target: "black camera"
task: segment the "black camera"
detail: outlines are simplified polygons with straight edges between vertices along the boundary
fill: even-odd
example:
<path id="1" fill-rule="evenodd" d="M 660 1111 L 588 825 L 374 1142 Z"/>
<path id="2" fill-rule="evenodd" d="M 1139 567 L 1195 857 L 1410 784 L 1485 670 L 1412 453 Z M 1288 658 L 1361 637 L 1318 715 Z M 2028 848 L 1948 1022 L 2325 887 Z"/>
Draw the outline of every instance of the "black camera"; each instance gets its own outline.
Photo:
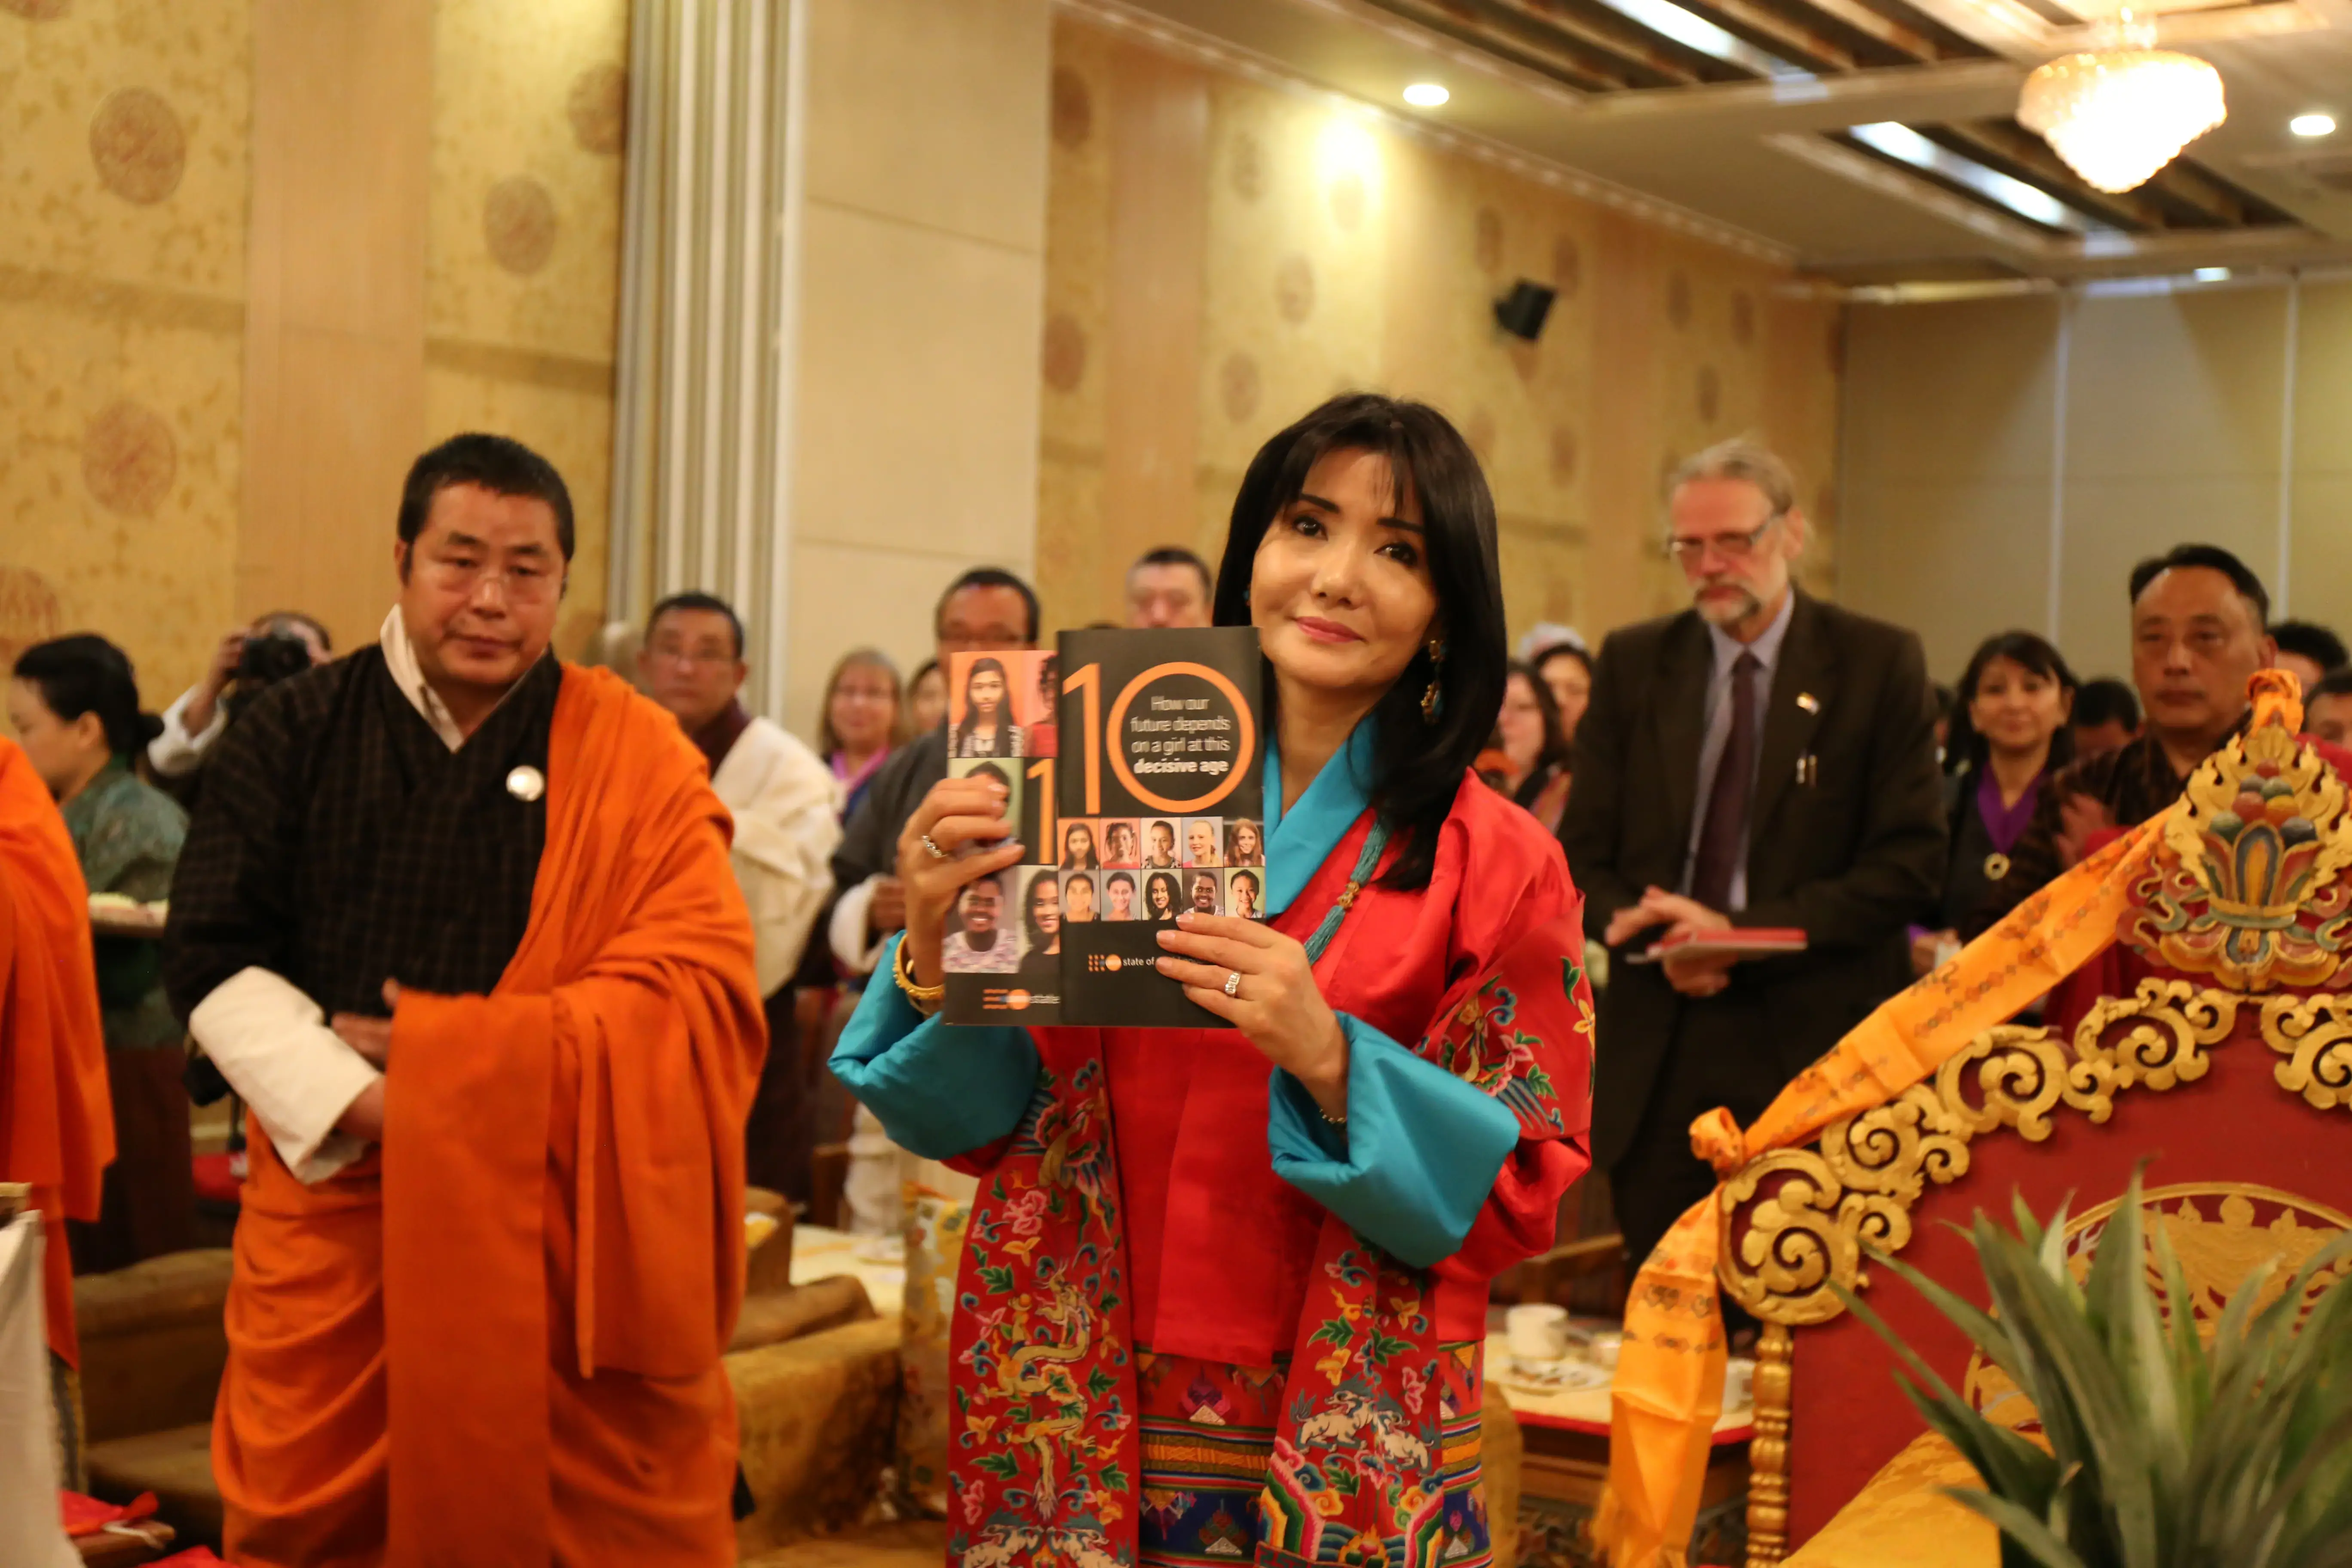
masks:
<path id="1" fill-rule="evenodd" d="M 311 668 L 310 645 L 301 637 L 292 632 L 274 631 L 249 637 L 243 646 L 236 668 L 236 679 L 249 689 L 257 689 L 307 671 Z"/>

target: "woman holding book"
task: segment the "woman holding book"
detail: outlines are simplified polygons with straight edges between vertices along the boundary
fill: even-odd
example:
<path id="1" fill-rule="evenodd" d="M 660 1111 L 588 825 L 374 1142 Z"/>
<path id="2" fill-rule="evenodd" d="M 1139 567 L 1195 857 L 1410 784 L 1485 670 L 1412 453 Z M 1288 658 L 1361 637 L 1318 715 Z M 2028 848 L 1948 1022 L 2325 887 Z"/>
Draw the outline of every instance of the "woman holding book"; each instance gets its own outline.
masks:
<path id="1" fill-rule="evenodd" d="M 1002 795 L 972 781 L 946 780 L 919 807 L 899 845 L 908 930 L 833 1055 L 834 1069 L 906 1147 L 986 1175 L 967 1234 L 951 1453 L 950 1554 L 1104 1556 L 1144 1564 L 1202 1560 L 1491 1562 L 1477 1464 L 1486 1297 L 1493 1275 L 1549 1246 L 1561 1194 L 1587 1167 L 1591 1005 L 1580 967 L 1580 903 L 1555 841 L 1469 773 L 1502 698 L 1506 659 L 1492 499 L 1465 442 L 1433 409 L 1370 395 L 1337 397 L 1274 438 L 1251 464 L 1235 501 L 1216 597 L 1218 625 L 1255 626 L 1269 672 L 1265 733 L 1265 922 L 1188 912 L 1159 932 L 1160 973 L 1224 1026 L 1204 1029 L 955 1027 L 939 1022 L 940 932 L 959 888 L 1023 860 Z M 1191 1461 L 1203 1410 L 1216 1425 L 1224 1481 Z"/>

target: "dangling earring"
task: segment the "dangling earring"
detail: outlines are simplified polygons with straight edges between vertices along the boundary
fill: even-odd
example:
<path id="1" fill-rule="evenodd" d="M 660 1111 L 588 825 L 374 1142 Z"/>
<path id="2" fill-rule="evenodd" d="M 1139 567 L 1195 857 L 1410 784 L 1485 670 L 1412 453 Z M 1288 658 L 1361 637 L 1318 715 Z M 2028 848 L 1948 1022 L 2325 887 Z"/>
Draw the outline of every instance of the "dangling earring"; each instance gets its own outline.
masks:
<path id="1" fill-rule="evenodd" d="M 1440 676 L 1445 653 L 1442 639 L 1433 638 L 1427 646 L 1433 670 L 1432 679 L 1420 703 L 1424 723 L 1433 725 L 1437 721 L 1442 703 Z"/>
<path id="2" fill-rule="evenodd" d="M 1241 597 L 1242 604 L 1245 606 L 1251 603 L 1251 591 L 1245 587 Z"/>

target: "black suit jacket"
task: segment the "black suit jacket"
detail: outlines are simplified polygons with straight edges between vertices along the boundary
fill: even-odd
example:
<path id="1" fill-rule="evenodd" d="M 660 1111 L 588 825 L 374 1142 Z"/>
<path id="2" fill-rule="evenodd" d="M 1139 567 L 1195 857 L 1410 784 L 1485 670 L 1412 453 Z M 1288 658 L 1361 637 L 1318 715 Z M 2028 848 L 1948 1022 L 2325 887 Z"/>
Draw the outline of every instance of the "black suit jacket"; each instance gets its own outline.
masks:
<path id="1" fill-rule="evenodd" d="M 1596 1161 L 1613 1165 L 1629 1146 L 1679 1037 L 1689 1037 L 1676 1070 L 1704 1069 L 1710 1082 L 1737 1084 L 1755 1109 L 1910 978 L 1906 926 L 1933 911 L 1944 865 L 1946 829 L 1933 734 L 1935 706 L 1917 637 L 1798 593 L 1766 704 L 1755 796 L 1750 805 L 1746 909 L 1731 915 L 1737 926 L 1802 928 L 1808 938 L 1804 953 L 1738 963 L 1721 998 L 1693 1002 L 1671 989 L 1659 967 L 1625 963 L 1659 934 L 1649 931 L 1612 953 L 1611 979 L 1600 1004 L 1594 1131 Z M 1712 639 L 1696 610 L 1619 630 L 1605 641 L 1576 742 L 1574 783 L 1560 834 L 1594 939 L 1650 886 L 1680 889 L 1695 811 Z M 1706 1021 L 1736 1016 L 1736 1038 Z M 1716 1053 L 1702 1064 L 1688 1058 L 1694 1048 Z M 1811 757 L 1810 781 L 1800 781 L 1801 760 Z"/>

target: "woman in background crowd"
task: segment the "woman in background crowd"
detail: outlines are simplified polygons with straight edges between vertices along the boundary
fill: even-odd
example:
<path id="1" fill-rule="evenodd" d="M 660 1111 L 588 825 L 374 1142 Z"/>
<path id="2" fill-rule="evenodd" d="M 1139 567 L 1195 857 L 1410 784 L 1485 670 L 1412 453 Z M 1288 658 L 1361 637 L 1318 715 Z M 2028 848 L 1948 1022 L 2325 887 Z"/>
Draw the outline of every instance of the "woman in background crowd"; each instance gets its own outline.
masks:
<path id="1" fill-rule="evenodd" d="M 898 727 L 901 707 L 900 682 L 894 664 L 877 649 L 861 648 L 845 655 L 835 667 L 827 680 L 819 726 L 818 752 L 828 763 L 842 792 L 840 819 L 845 824 L 863 801 L 873 778 L 900 738 Z"/>
<path id="2" fill-rule="evenodd" d="M 1590 702 L 1593 673 L 1592 657 L 1580 645 L 1562 643 L 1545 649 L 1531 661 L 1534 673 L 1552 697 L 1559 717 L 1559 738 L 1563 746 L 1572 746 L 1581 719 Z"/>
<path id="3" fill-rule="evenodd" d="M 180 805 L 134 774 L 132 762 L 163 731 L 161 720 L 142 712 L 131 664 L 118 647 L 87 633 L 36 645 L 17 658 L 7 704 L 11 721 L 29 759 L 59 804 L 89 891 L 152 903 L 167 899 L 188 822 Z M 95 939 L 95 958 L 116 1136 L 116 1160 L 104 1174 L 100 1218 L 71 1223 L 71 1253 L 78 1272 L 105 1272 L 194 1246 L 194 1198 L 183 1030 L 164 997 L 158 939 L 108 934 Z"/>
<path id="4" fill-rule="evenodd" d="M 1569 794 L 1568 743 L 1560 732 L 1559 710 L 1550 689 L 1529 667 L 1512 660 L 1496 725 L 1496 748 L 1503 755 L 1499 789 L 1536 816 L 1548 831 L 1556 833 Z"/>
<path id="5" fill-rule="evenodd" d="M 2077 681 L 2056 647 L 2031 632 L 2011 631 L 1989 638 L 1976 650 L 1958 687 L 1947 753 L 1951 770 L 1946 795 L 1951 847 L 1938 931 L 1914 932 L 1914 971 L 1924 975 L 1958 945 L 1958 928 L 1994 895 L 1994 887 L 2008 871 L 2008 854 L 2032 817 L 2047 778 L 2074 757 L 2069 721 Z"/>
<path id="6" fill-rule="evenodd" d="M 930 659 L 919 666 L 908 685 L 907 701 L 908 716 L 907 732 L 912 737 L 925 734 L 939 727 L 945 720 L 949 703 L 949 694 L 945 672 L 937 659 Z"/>

